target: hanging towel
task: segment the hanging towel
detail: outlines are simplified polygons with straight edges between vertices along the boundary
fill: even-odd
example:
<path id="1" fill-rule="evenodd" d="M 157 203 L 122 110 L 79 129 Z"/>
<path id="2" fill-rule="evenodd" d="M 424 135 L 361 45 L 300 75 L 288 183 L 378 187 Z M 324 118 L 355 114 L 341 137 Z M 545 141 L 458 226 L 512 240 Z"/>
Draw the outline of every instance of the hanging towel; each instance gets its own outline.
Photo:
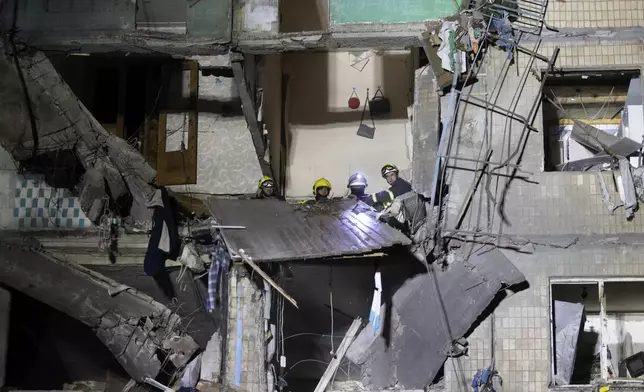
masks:
<path id="1" fill-rule="evenodd" d="M 178 248 L 178 231 L 174 217 L 173 209 L 170 204 L 170 198 L 165 188 L 161 188 L 157 190 L 148 204 L 148 208 L 154 208 L 154 212 L 152 218 L 152 229 L 150 238 L 144 261 L 144 270 L 147 275 L 154 276 L 165 267 L 165 261 L 167 257 L 176 258 L 174 254 Z"/>

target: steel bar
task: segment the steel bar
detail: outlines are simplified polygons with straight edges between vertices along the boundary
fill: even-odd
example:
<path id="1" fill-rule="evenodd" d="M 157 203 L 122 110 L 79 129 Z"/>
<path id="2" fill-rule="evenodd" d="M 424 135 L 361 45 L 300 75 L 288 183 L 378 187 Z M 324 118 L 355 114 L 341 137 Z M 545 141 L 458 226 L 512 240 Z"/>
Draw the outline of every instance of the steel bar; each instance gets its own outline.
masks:
<path id="1" fill-rule="evenodd" d="M 471 186 L 468 190 L 466 197 L 461 207 L 456 223 L 456 227 L 458 230 L 461 226 L 467 212 L 468 211 L 477 188 L 478 188 L 489 164 L 488 162 L 492 155 L 493 150 L 489 148 L 485 155 L 485 159 L 483 162 L 483 166 L 479 169 L 477 164 L 477 173 L 475 173 L 475 179 Z"/>
<path id="2" fill-rule="evenodd" d="M 479 107 L 484 108 L 488 107 L 494 109 L 493 111 L 499 114 L 507 116 L 515 120 L 523 123 L 527 126 L 530 131 L 538 133 L 539 131 L 533 126 L 529 124 L 526 118 L 499 106 L 491 103 L 479 98 L 469 95 L 468 98 L 461 98 L 461 100 Z"/>
<path id="3" fill-rule="evenodd" d="M 494 162 L 487 160 L 482 160 L 470 158 L 461 157 L 443 156 L 441 157 L 450 160 L 457 160 L 466 161 L 485 164 L 497 165 L 501 165 L 502 164 L 498 162 Z M 506 165 L 510 167 L 515 167 L 521 171 L 521 167 L 518 165 L 510 164 Z M 522 170 L 524 173 L 529 174 L 533 174 L 535 173 L 527 172 Z"/>
<path id="4" fill-rule="evenodd" d="M 550 59 L 545 56 L 541 55 L 530 50 L 519 45 L 516 45 L 517 50 L 525 54 L 527 54 L 535 57 L 542 61 L 548 63 Z"/>

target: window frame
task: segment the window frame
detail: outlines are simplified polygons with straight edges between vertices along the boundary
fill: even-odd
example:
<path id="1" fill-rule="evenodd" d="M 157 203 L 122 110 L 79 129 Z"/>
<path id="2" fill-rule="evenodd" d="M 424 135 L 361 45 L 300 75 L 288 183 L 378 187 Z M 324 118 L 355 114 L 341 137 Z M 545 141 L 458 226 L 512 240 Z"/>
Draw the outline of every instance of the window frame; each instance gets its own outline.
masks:
<path id="1" fill-rule="evenodd" d="M 554 345 L 555 333 L 555 328 L 553 314 L 554 310 L 553 305 L 553 285 L 570 284 L 597 284 L 599 298 L 601 326 L 599 333 L 600 345 L 600 357 L 601 377 L 609 383 L 623 382 L 625 379 L 613 378 L 608 378 L 608 352 L 607 345 L 604 340 L 608 333 L 606 304 L 605 287 L 605 283 L 630 283 L 637 282 L 644 283 L 644 277 L 611 277 L 607 278 L 587 277 L 551 277 L 549 280 L 549 296 L 548 313 L 550 329 L 549 344 L 550 353 L 549 357 L 550 365 L 550 374 L 549 379 L 550 388 L 560 389 L 573 388 L 578 388 L 581 386 L 587 386 L 593 384 L 558 385 L 554 385 L 555 375 L 556 354 Z"/>

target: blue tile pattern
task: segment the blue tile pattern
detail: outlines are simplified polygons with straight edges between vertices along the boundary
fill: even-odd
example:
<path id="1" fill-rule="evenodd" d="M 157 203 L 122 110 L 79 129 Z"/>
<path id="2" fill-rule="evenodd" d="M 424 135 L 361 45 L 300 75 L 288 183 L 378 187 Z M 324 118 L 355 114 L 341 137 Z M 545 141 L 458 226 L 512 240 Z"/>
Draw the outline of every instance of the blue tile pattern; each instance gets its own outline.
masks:
<path id="1" fill-rule="evenodd" d="M 13 215 L 18 221 L 18 229 L 45 229 L 50 228 L 71 229 L 88 228 L 93 226 L 90 221 L 81 210 L 79 198 L 73 196 L 69 190 L 49 187 L 42 177 L 36 177 L 32 176 L 26 177 L 19 175 L 16 182 L 14 211 Z"/>

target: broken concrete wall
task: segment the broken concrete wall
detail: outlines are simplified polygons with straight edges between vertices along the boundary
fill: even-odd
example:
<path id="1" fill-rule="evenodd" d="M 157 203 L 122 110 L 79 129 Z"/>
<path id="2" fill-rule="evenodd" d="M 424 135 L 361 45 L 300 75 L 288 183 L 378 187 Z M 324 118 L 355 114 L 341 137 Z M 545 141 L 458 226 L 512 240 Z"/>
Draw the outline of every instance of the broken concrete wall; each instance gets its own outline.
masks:
<path id="1" fill-rule="evenodd" d="M 545 391 L 549 382 L 552 357 L 550 351 L 548 279 L 553 276 L 639 276 L 644 270 L 644 259 L 634 254 L 633 243 L 640 240 L 630 239 L 621 244 L 564 249 L 560 238 L 553 246 L 537 246 L 524 255 L 503 251 L 527 277 L 530 288 L 505 300 L 495 312 L 493 345 L 491 341 L 492 326 L 489 319 L 478 327 L 470 339 L 470 357 L 446 362 L 447 389 L 453 391 L 462 390 L 461 379 L 469 386 L 476 370 L 489 366 L 494 346 L 497 367 L 504 379 L 504 390 Z M 503 226 L 503 234 L 563 236 L 592 235 L 614 236 L 620 233 L 643 233 L 641 210 L 630 223 L 618 212 L 612 217 L 602 203 L 596 176 L 589 173 L 542 172 L 544 159 L 543 124 L 540 109 L 533 124 L 539 132 L 530 134 L 521 164 L 522 169 L 535 174 L 520 172 L 516 176 L 525 176 L 529 182 L 519 178 L 512 182 L 506 201 L 505 212 L 511 224 Z M 485 137 L 485 111 L 470 104 L 456 127 L 455 145 L 450 155 L 482 160 L 487 147 L 494 151 L 489 161 L 502 162 L 508 157 L 507 138 L 504 141 L 505 116 L 488 112 L 492 118 L 489 138 Z M 644 59 L 635 42 L 608 42 L 600 44 L 563 43 L 557 66 L 565 68 L 584 69 L 602 67 L 616 69 L 639 67 Z M 461 206 L 475 177 L 476 163 L 451 160 L 450 165 L 470 169 L 450 171 L 447 229 L 453 228 Z M 485 178 L 461 227 L 466 230 L 475 230 L 480 217 L 480 230 L 497 234 L 501 217 L 483 190 Z M 471 88 L 475 97 L 485 99 L 486 85 L 489 93 L 496 82 L 506 54 L 491 50 L 488 54 L 477 83 Z M 521 115 L 526 116 L 537 95 L 539 82 L 530 74 L 515 111 Z M 508 109 L 519 80 L 514 64 L 503 83 L 496 104 Z M 511 121 L 512 128 L 505 133 L 510 139 L 512 149 L 517 145 L 522 126 L 521 122 Z M 492 193 L 499 181 L 499 198 L 507 177 L 491 176 Z M 543 44 L 538 52 L 549 57 L 555 44 Z M 523 71 L 527 56 L 519 53 L 518 70 Z M 545 63 L 537 61 L 536 67 L 541 70 Z M 486 226 L 487 219 L 493 219 L 493 225 Z M 506 175 L 506 167 L 497 173 Z M 442 108 L 448 106 L 445 96 Z M 530 48 L 534 46 L 531 42 L 524 45 Z"/>
<path id="2" fill-rule="evenodd" d="M 68 152 L 70 159 L 69 165 L 77 169 L 81 167 L 91 174 L 82 177 L 78 185 L 80 170 L 75 177 L 67 178 L 68 187 L 79 185 L 81 195 L 86 188 L 105 182 L 107 186 L 106 195 L 115 200 L 132 195 L 135 206 L 144 206 L 152 189 L 149 183 L 154 180 L 156 172 L 148 166 L 143 157 L 124 140 L 109 134 L 76 97 L 43 53 L 37 53 L 19 58 L 20 67 L 28 90 L 12 88 L 11 93 L 20 95 L 5 97 L 10 103 L 25 98 L 25 92 L 31 101 L 31 111 L 26 103 L 24 110 L 11 111 L 11 106 L 4 110 L 4 115 L 9 118 L 0 129 L 0 141 L 16 160 L 24 163 L 33 170 L 44 171 L 50 182 L 58 173 L 55 169 L 60 162 L 51 160 L 51 154 L 57 160 L 62 152 Z M 90 196 L 80 201 L 85 213 L 94 212 L 89 218 L 93 221 L 98 221 L 100 208 L 92 208 L 92 204 L 96 199 L 91 192 Z M 148 221 L 151 213 L 145 208 L 133 208 L 130 212 L 135 220 Z M 14 68 L 13 72 L 2 73 L 3 83 L 15 85 L 19 79 L 18 71 Z M 2 57 L 0 62 L 8 71 L 11 58 Z"/>
<path id="3" fill-rule="evenodd" d="M 520 254 L 509 250 L 502 252 L 523 272 L 530 284 L 530 288 L 505 299 L 494 313 L 494 343 L 492 343 L 492 327 L 490 319 L 483 322 L 474 332 L 470 339 L 470 352 L 468 357 L 446 362 L 446 389 L 450 391 L 464 390 L 460 385 L 462 377 L 469 386 L 476 370 L 489 366 L 493 348 L 497 368 L 504 380 L 504 390 L 517 391 L 542 391 L 547 389 L 554 358 L 551 351 L 550 297 L 549 278 L 554 276 L 572 278 L 581 276 L 603 278 L 611 277 L 640 276 L 644 273 L 644 257 L 640 256 L 643 245 L 632 245 L 607 242 L 600 237 L 586 240 L 567 249 L 539 246 L 535 247 L 531 254 Z M 577 237 L 571 236 L 571 240 Z"/>
<path id="4" fill-rule="evenodd" d="M 365 386 L 374 389 L 398 388 L 419 389 L 430 385 L 438 374 L 452 347 L 453 342 L 462 338 L 470 328 L 487 315 L 485 311 L 490 307 L 500 291 L 505 287 L 515 286 L 526 281 L 524 277 L 500 251 L 488 248 L 466 262 L 459 260 L 451 263 L 446 270 L 418 275 L 410 279 L 394 294 L 390 308 L 391 316 L 385 318 L 390 324 L 385 324 L 380 331 L 391 331 L 378 337 L 370 328 L 363 329 L 352 345 L 347 358 L 362 368 L 362 381 Z"/>
<path id="5" fill-rule="evenodd" d="M 267 382 L 267 367 L 265 362 L 266 350 L 265 346 L 266 340 L 266 335 L 264 331 L 264 298 L 263 289 L 258 288 L 244 265 L 234 265 L 231 271 L 229 280 L 227 337 L 226 344 L 226 357 L 224 383 L 250 392 L 260 392 L 266 390 Z"/>
<path id="6" fill-rule="evenodd" d="M 427 66 L 416 70 L 415 74 L 414 97 L 412 125 L 413 148 L 412 163 L 412 183 L 415 190 L 420 193 L 430 193 L 436 154 L 438 149 L 438 143 L 440 132 L 440 99 L 438 95 L 435 77 L 431 67 Z"/>
<path id="7" fill-rule="evenodd" d="M 175 368 L 182 368 L 199 348 L 191 337 L 182 333 L 180 328 L 181 318 L 151 298 L 128 287 L 117 283 L 81 267 L 59 261 L 38 250 L 23 246 L 0 244 L 0 282 L 51 306 L 91 327 L 99 338 L 108 348 L 132 378 L 140 382 L 146 377 L 154 378 L 162 371 L 169 371 L 165 363 L 166 357 Z"/>
<path id="8" fill-rule="evenodd" d="M 540 132 L 530 132 L 520 165 L 521 169 L 511 183 L 505 201 L 504 210 L 510 225 L 504 225 L 503 232 L 507 234 L 569 234 L 573 233 L 590 234 L 629 232 L 641 232 L 637 218 L 631 222 L 610 215 L 601 200 L 596 175 L 588 172 L 543 172 L 544 162 L 544 145 L 542 111 L 538 108 L 533 126 Z M 506 116 L 488 111 L 490 122 L 488 137 L 485 137 L 485 110 L 470 104 L 461 103 L 464 113 L 456 124 L 455 143 L 450 155 L 471 159 L 483 159 L 487 147 L 493 151 L 489 161 L 500 163 L 508 158 L 508 140 L 504 138 L 504 133 L 510 139 L 511 153 L 517 147 L 523 126 L 520 121 L 509 120 L 506 132 Z M 451 178 L 447 203 L 448 213 L 447 227 L 454 227 L 461 207 L 475 176 L 476 163 L 456 160 L 450 162 L 451 166 L 466 169 L 449 171 Z M 494 206 L 485 193 L 486 178 L 484 178 L 475 195 L 463 229 L 474 229 L 480 212 L 483 224 L 490 218 L 495 219 L 492 227 L 484 227 L 485 231 L 497 232 L 501 220 L 497 210 L 499 205 Z M 506 54 L 492 49 L 486 60 L 478 82 L 463 90 L 472 92 L 472 96 L 484 99 L 486 87 L 490 95 L 487 99 L 493 102 L 492 89 L 498 79 Z M 563 48 L 559 57 L 558 65 L 596 66 L 596 62 L 607 63 L 606 68 L 619 69 L 627 68 L 633 59 L 640 60 L 632 55 L 610 57 L 597 60 L 585 57 L 590 62 L 581 64 L 575 54 L 586 50 L 585 46 L 571 45 Z M 521 116 L 527 116 L 533 103 L 538 96 L 539 81 L 532 75 L 528 75 L 525 87 L 517 102 L 515 113 Z M 511 101 L 519 82 L 515 69 L 510 69 L 503 83 L 495 104 L 504 108 L 511 108 Z M 500 176 L 493 175 L 489 178 L 492 195 L 500 200 L 508 175 L 512 174 L 512 168 L 504 167 L 494 171 Z M 613 179 L 604 174 L 613 200 L 619 200 Z M 554 44 L 541 45 L 540 54 L 549 57 L 554 49 Z M 519 69 L 523 70 L 527 60 L 526 55 L 518 55 Z M 600 45 L 598 50 L 607 51 L 619 44 Z M 546 64 L 537 60 L 536 66 L 542 67 Z M 443 97 L 443 107 L 447 106 L 447 97 Z M 513 158 L 511 163 L 516 164 L 517 154 Z M 489 170 L 500 165 L 491 164 Z M 630 46 L 623 43 L 625 51 Z M 446 112 L 441 114 L 445 121 Z M 534 44 L 528 42 L 529 49 Z"/>

